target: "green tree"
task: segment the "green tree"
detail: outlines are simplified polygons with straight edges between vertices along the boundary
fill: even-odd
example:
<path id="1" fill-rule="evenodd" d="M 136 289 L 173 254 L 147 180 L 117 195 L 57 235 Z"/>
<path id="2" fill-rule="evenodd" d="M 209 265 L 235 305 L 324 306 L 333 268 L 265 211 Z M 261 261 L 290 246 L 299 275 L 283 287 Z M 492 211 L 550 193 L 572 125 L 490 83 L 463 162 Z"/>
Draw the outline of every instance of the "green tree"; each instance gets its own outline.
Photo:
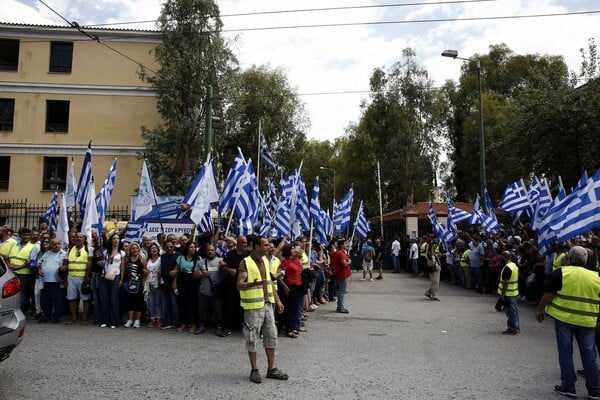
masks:
<path id="1" fill-rule="evenodd" d="M 237 147 L 241 148 L 246 158 L 251 157 L 254 161 L 258 155 L 258 137 L 259 121 L 262 121 L 262 131 L 277 164 L 287 170 L 297 167 L 302 159 L 302 148 L 306 137 L 304 132 L 309 124 L 304 108 L 304 104 L 300 101 L 295 90 L 290 84 L 284 72 L 279 69 L 272 69 L 266 66 L 254 66 L 236 75 L 231 84 L 230 97 L 226 112 L 226 129 L 217 136 L 216 144 L 220 157 L 224 164 L 228 165 L 237 153 Z M 261 176 L 268 175 L 261 171 Z M 266 171 L 271 175 L 278 174 Z M 222 172 L 227 173 L 226 169 Z"/>
<path id="2" fill-rule="evenodd" d="M 212 85 L 214 92 L 213 97 L 223 99 L 227 97 L 227 84 L 237 68 L 237 62 L 221 33 L 222 25 L 219 15 L 219 8 L 213 0 L 168 0 L 164 3 L 158 23 L 161 33 L 161 43 L 155 48 L 155 56 L 159 67 L 155 74 L 142 68 L 140 75 L 143 80 L 151 84 L 157 95 L 157 107 L 163 122 L 154 128 L 142 127 L 142 136 L 145 141 L 146 153 L 152 171 L 157 192 L 164 194 L 184 194 L 201 167 L 204 150 L 204 122 L 206 87 Z M 215 115 L 222 115 L 220 103 L 215 103 Z"/>

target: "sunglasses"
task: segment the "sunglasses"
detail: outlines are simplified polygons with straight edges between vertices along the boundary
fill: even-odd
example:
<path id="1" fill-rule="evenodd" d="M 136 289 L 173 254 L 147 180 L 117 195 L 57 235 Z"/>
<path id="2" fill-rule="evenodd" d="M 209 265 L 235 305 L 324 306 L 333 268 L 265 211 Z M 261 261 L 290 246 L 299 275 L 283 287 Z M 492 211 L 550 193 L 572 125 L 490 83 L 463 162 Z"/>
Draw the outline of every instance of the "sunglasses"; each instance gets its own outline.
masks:
<path id="1" fill-rule="evenodd" d="M 78 259 L 81 255 L 81 251 L 79 250 L 77 250 L 76 255 L 76 256 Z"/>

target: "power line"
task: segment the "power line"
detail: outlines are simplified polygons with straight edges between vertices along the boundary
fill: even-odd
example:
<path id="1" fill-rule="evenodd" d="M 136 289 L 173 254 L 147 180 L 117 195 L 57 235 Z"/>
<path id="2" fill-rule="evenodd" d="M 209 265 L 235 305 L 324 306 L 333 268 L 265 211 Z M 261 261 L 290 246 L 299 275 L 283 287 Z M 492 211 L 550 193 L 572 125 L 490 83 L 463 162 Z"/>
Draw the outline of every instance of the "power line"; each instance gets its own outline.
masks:
<path id="1" fill-rule="evenodd" d="M 488 2 L 497 1 L 495 0 L 450 0 L 427 3 L 399 3 L 375 5 L 347 6 L 317 8 L 299 9 L 283 10 L 261 11 L 229 14 L 213 15 L 207 15 L 206 18 L 214 18 L 219 17 L 221 18 L 247 16 L 266 15 L 294 13 L 314 12 L 329 11 L 336 11 L 358 9 L 387 8 L 392 8 L 412 6 L 422 6 L 439 5 L 458 4 Z M 94 27 L 111 26 L 133 24 L 138 24 L 158 22 L 158 18 L 154 20 L 138 21 L 97 24 L 89 24 L 88 27 Z"/>

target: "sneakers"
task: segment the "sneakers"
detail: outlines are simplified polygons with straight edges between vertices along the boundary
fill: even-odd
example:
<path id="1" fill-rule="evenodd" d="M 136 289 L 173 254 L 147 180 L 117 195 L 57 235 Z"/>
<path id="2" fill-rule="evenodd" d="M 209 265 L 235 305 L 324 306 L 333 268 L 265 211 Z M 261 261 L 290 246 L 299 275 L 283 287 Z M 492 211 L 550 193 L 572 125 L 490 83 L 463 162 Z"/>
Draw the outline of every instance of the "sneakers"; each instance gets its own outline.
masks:
<path id="1" fill-rule="evenodd" d="M 150 320 L 147 325 L 148 328 L 154 328 L 156 326 L 155 321 L 154 319 L 150 319 Z"/>
<path id="2" fill-rule="evenodd" d="M 376 277 L 378 278 L 374 278 L 377 280 L 383 280 L 383 277 L 381 276 Z"/>
<path id="3" fill-rule="evenodd" d="M 252 369 L 251 372 L 249 379 L 254 383 L 260 384 L 262 381 L 262 379 L 260 373 L 258 369 Z"/>
<path id="4" fill-rule="evenodd" d="M 516 336 L 520 334 L 520 331 L 510 330 L 512 329 L 508 329 L 502 332 L 503 335 Z"/>
<path id="5" fill-rule="evenodd" d="M 205 327 L 201 325 L 195 330 L 194 334 L 197 335 L 199 335 L 205 332 Z"/>
<path id="6" fill-rule="evenodd" d="M 164 326 L 160 326 L 161 331 L 162 330 L 167 330 L 172 329 L 175 327 L 172 325 L 168 324 Z"/>
<path id="7" fill-rule="evenodd" d="M 367 280 L 365 278 L 361 278 L 360 281 L 360 282 L 364 282 Z"/>
<path id="8" fill-rule="evenodd" d="M 555 391 L 560 394 L 567 397 L 572 398 L 577 398 L 576 390 L 574 388 L 572 389 L 568 389 L 564 387 L 561 385 L 556 385 L 554 388 Z"/>
<path id="9" fill-rule="evenodd" d="M 590 400 L 600 400 L 600 393 L 589 393 L 587 399 Z"/>
<path id="10" fill-rule="evenodd" d="M 126 323 L 124 325 L 125 328 L 131 328 L 133 325 L 133 320 L 129 319 L 128 319 Z"/>
<path id="11" fill-rule="evenodd" d="M 215 335 L 219 337 L 226 337 L 227 335 L 226 331 L 221 328 L 222 327 L 217 327 L 216 330 Z"/>
<path id="12" fill-rule="evenodd" d="M 141 324 L 139 319 L 138 320 L 137 318 L 133 324 L 133 328 L 140 328 Z"/>
<path id="13" fill-rule="evenodd" d="M 109 328 L 114 329 L 116 329 L 118 327 L 114 325 L 110 325 L 112 326 Z"/>
<path id="14" fill-rule="evenodd" d="M 288 375 L 282 372 L 276 368 L 274 368 L 269 370 L 268 369 L 266 377 L 271 379 L 282 380 L 288 380 Z"/>
<path id="15" fill-rule="evenodd" d="M 343 308 L 335 310 L 339 313 L 347 314 L 350 312 L 347 309 Z"/>
<path id="16" fill-rule="evenodd" d="M 315 310 L 319 308 L 318 306 L 314 304 L 310 304 L 309 306 L 309 310 Z"/>
<path id="17" fill-rule="evenodd" d="M 375 281 L 371 278 L 370 277 L 369 282 L 373 282 Z"/>
<path id="18" fill-rule="evenodd" d="M 437 297 L 431 296 L 431 300 L 438 301 L 439 301 L 441 300 Z"/>
<path id="19" fill-rule="evenodd" d="M 161 318 L 157 318 L 155 324 L 156 327 L 160 329 L 162 326 L 162 322 Z"/>
<path id="20" fill-rule="evenodd" d="M 101 328 L 105 328 L 108 326 L 106 325 L 108 324 L 104 323 L 100 325 Z"/>

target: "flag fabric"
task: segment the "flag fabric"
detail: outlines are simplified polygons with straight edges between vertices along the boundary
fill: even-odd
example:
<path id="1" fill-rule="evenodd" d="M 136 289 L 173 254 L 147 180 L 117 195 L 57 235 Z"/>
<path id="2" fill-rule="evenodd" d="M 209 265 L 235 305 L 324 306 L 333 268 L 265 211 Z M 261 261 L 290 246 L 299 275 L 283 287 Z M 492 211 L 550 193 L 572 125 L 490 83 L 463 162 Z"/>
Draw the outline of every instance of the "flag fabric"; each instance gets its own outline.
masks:
<path id="1" fill-rule="evenodd" d="M 491 198 L 487 189 L 485 186 L 484 190 L 485 202 L 487 211 L 487 215 L 497 221 L 497 219 L 491 199 Z"/>
<path id="2" fill-rule="evenodd" d="M 304 179 L 300 174 L 298 181 L 298 185 L 296 207 L 296 217 L 300 224 L 305 230 L 310 228 L 310 223 L 309 218 L 310 212 L 305 183 Z"/>
<path id="3" fill-rule="evenodd" d="M 219 209 L 222 213 L 230 210 L 234 206 L 235 200 L 235 191 L 238 186 L 238 184 L 246 169 L 246 163 L 243 157 L 243 155 L 240 149 L 238 149 L 238 153 L 231 167 L 227 176 L 223 190 L 219 199 Z"/>
<path id="4" fill-rule="evenodd" d="M 260 156 L 266 168 L 275 171 L 277 170 L 277 167 L 265 139 L 263 134 L 259 132 L 260 142 Z"/>
<path id="5" fill-rule="evenodd" d="M 71 165 L 68 176 L 66 186 L 66 207 L 75 207 L 76 202 L 75 200 L 77 191 L 77 187 L 75 179 L 75 174 L 74 170 L 75 166 L 74 160 L 72 160 Z"/>
<path id="6" fill-rule="evenodd" d="M 329 208 L 326 212 L 322 210 L 322 217 L 324 221 L 324 229 L 325 233 L 328 237 L 332 237 L 334 233 L 334 225 L 331 216 Z"/>
<path id="7" fill-rule="evenodd" d="M 291 211 L 289 206 L 288 199 L 281 196 L 279 200 L 278 206 L 275 215 L 273 223 L 278 237 L 281 237 L 285 235 L 290 233 L 291 229 Z"/>
<path id="8" fill-rule="evenodd" d="M 67 210 L 67 201 L 65 193 L 63 193 L 61 204 L 60 211 L 58 218 L 58 223 L 56 231 L 56 236 L 61 242 L 61 247 L 63 250 L 67 250 L 69 245 L 69 226 Z"/>
<path id="9" fill-rule="evenodd" d="M 90 254 L 93 250 L 92 233 L 92 229 L 98 229 L 98 221 L 99 221 L 96 203 L 95 189 L 93 180 L 91 180 L 87 191 L 88 197 L 86 202 L 85 213 L 83 216 L 83 220 L 81 229 L 81 233 L 85 235 L 87 239 L 87 247 Z"/>
<path id="10" fill-rule="evenodd" d="M 498 207 L 507 212 L 511 212 L 529 209 L 530 205 L 528 194 L 524 184 L 522 180 L 520 180 L 508 185 L 504 192 L 503 197 L 501 201 L 498 205 Z"/>
<path id="11" fill-rule="evenodd" d="M 321 220 L 321 211 L 319 193 L 320 195 L 320 187 L 319 178 L 317 177 L 315 181 L 311 195 L 310 210 L 310 218 L 316 223 Z"/>
<path id="12" fill-rule="evenodd" d="M 107 212 L 114 189 L 116 177 L 117 165 L 117 159 L 115 158 L 108 171 L 107 176 L 100 191 L 96 197 L 96 201 L 98 213 L 99 233 L 101 233 L 103 227 L 103 223 Z"/>
<path id="13" fill-rule="evenodd" d="M 369 222 L 364 215 L 363 202 L 361 201 L 355 223 L 354 227 L 357 235 L 362 239 L 366 239 L 367 235 L 371 230 L 371 226 Z"/>
<path id="14" fill-rule="evenodd" d="M 559 175 L 557 179 L 558 183 L 557 182 L 558 188 L 557 198 L 560 200 L 564 199 L 566 197 L 566 193 L 562 180 L 561 176 Z"/>
<path id="15" fill-rule="evenodd" d="M 135 214 L 135 218 L 136 220 L 146 215 L 152 210 L 153 204 L 156 204 L 156 194 L 148 166 L 147 161 L 148 160 L 144 160 L 142 170 L 136 205 Z"/>
<path id="16" fill-rule="evenodd" d="M 214 223 L 211 214 L 211 210 L 209 209 L 203 214 L 202 215 L 198 222 L 194 221 L 193 217 L 192 219 L 197 225 L 197 229 L 201 232 L 214 232 Z M 195 216 L 198 217 L 198 215 Z"/>
<path id="17" fill-rule="evenodd" d="M 260 235 L 266 238 L 270 237 L 271 235 L 272 223 L 272 219 L 271 215 L 267 212 L 265 211 L 263 214 L 263 219 L 260 230 Z"/>
<path id="18" fill-rule="evenodd" d="M 269 178 L 267 185 L 267 190 L 264 194 L 263 199 L 264 197 L 264 206 L 268 211 L 268 213 L 272 215 L 275 211 L 277 207 L 277 196 L 275 186 L 271 178 Z"/>
<path id="19" fill-rule="evenodd" d="M 480 202 L 480 198 L 478 194 L 477 194 L 475 202 L 473 208 L 473 212 L 472 212 L 468 221 L 469 224 L 472 225 L 482 224 L 481 214 L 483 214 L 483 210 L 481 209 Z"/>
<path id="20" fill-rule="evenodd" d="M 350 222 L 350 216 L 353 200 L 353 188 L 351 187 L 347 193 L 334 208 L 334 214 L 333 218 L 335 231 L 341 233 L 346 229 Z"/>
<path id="21" fill-rule="evenodd" d="M 238 187 L 236 190 L 236 197 L 234 203 L 234 210 L 238 218 L 240 231 L 239 232 L 240 235 L 247 235 L 253 233 L 254 229 L 254 225 L 257 219 L 259 213 L 260 197 L 256 180 L 256 176 L 252 165 L 252 161 L 249 159 L 246 169 L 242 177 L 238 183 Z"/>
<path id="22" fill-rule="evenodd" d="M 439 242 L 445 244 L 447 247 L 447 244 L 454 240 L 454 233 L 438 220 L 437 216 L 434 210 L 432 201 L 429 201 L 429 208 L 428 217 L 432 225 L 432 229 L 435 235 Z"/>
<path id="23" fill-rule="evenodd" d="M 532 223 L 531 225 L 532 229 L 537 231 L 543 222 L 543 218 L 547 211 L 551 206 L 553 201 L 548 184 L 545 178 L 540 182 L 539 193 L 536 204 L 532 206 L 534 206 L 534 212 L 532 218 Z"/>
<path id="24" fill-rule="evenodd" d="M 145 232 L 147 227 L 147 223 L 143 222 L 129 221 L 127 225 L 125 237 L 125 241 L 131 242 L 140 243 L 143 236 Z"/>
<path id="25" fill-rule="evenodd" d="M 205 163 L 188 192 L 184 198 L 183 203 L 189 204 L 192 210 L 190 217 L 194 223 L 198 225 L 203 224 L 203 232 L 209 231 L 206 217 L 208 212 L 208 218 L 211 222 L 211 231 L 212 229 L 211 204 L 219 201 L 219 197 L 214 172 L 214 168 L 212 160 L 208 159 Z"/>
<path id="26" fill-rule="evenodd" d="M 283 171 L 281 172 L 280 181 L 280 196 L 286 198 L 290 198 L 292 195 L 292 189 L 294 185 L 294 179 L 293 175 L 291 176 L 287 179 L 284 178 Z"/>
<path id="27" fill-rule="evenodd" d="M 51 200 L 44 216 L 44 221 L 48 224 L 49 230 L 53 232 L 56 231 L 57 227 L 58 200 L 58 194 L 59 193 L 55 192 Z"/>
<path id="28" fill-rule="evenodd" d="M 450 200 L 449 203 L 449 209 L 448 213 L 449 217 L 454 225 L 463 222 L 467 220 L 471 217 L 471 214 L 459 208 L 453 206 L 452 202 Z"/>
<path id="29" fill-rule="evenodd" d="M 87 192 L 89 189 L 92 178 L 92 168 L 91 161 L 92 153 L 91 144 L 92 142 L 90 141 L 87 148 L 82 167 L 80 175 L 79 182 L 75 198 L 76 203 L 79 204 L 81 212 L 85 215 L 85 210 L 87 199 Z"/>

